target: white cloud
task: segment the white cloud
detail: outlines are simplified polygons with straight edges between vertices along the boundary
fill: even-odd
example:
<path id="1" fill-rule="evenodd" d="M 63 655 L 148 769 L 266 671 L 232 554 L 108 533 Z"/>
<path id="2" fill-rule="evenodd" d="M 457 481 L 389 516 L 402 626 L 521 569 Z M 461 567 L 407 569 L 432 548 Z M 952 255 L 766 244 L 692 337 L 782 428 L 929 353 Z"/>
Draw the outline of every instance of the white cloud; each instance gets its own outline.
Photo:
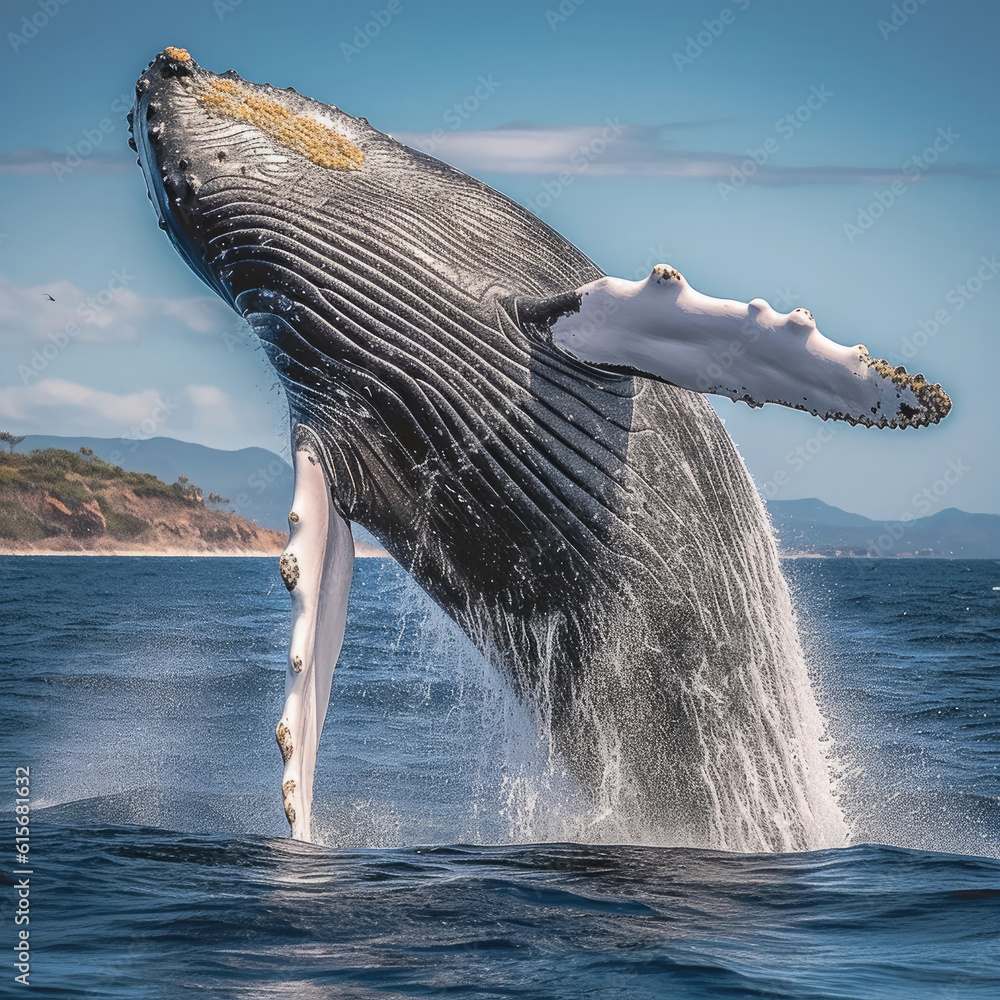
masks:
<path id="1" fill-rule="evenodd" d="M 181 299 L 158 299 L 148 300 L 151 309 L 158 310 L 160 315 L 174 319 L 195 332 L 205 334 L 214 334 L 223 329 L 230 329 L 237 318 L 234 311 L 213 295 Z"/>
<path id="2" fill-rule="evenodd" d="M 225 428 L 237 428 L 239 424 L 231 398 L 216 385 L 186 385 L 186 393 L 192 405 L 192 424 L 198 430 L 215 430 Z"/>
<path id="3" fill-rule="evenodd" d="M 65 279 L 37 285 L 20 285 L 0 275 L 0 347 L 35 347 L 40 343 L 68 338 L 76 342 L 112 345 L 137 341 L 151 321 L 165 320 L 184 331 L 202 335 L 224 330 L 231 326 L 234 316 L 226 305 L 214 297 L 195 297 L 182 299 L 148 298 L 138 295 L 128 287 L 135 277 L 126 268 L 112 272 L 103 288 L 86 292 Z"/>
<path id="4" fill-rule="evenodd" d="M 0 154 L 0 175 L 38 176 L 61 177 L 70 172 L 80 172 L 90 174 L 124 173 L 132 169 L 133 158 L 124 153 L 105 153 L 99 152 L 70 159 L 66 149 L 61 153 L 38 147 L 23 147 L 12 152 Z"/>
<path id="5" fill-rule="evenodd" d="M 710 151 L 686 151 L 666 147 L 661 137 L 661 127 L 626 125 L 608 120 L 604 124 L 545 127 L 522 123 L 491 129 L 431 133 L 421 132 L 395 133 L 398 140 L 471 172 L 484 171 L 507 174 L 556 175 L 564 171 L 595 176 L 653 176 L 710 181 L 727 180 L 747 159 L 747 154 Z M 899 168 L 838 165 L 782 166 L 766 163 L 753 170 L 753 181 L 772 184 L 881 183 L 904 175 Z M 933 174 L 986 178 L 997 178 L 995 168 L 963 164 L 938 164 Z"/>
<path id="6" fill-rule="evenodd" d="M 242 427 L 233 398 L 218 386 L 190 384 L 172 393 L 154 388 L 119 394 L 56 378 L 46 378 L 31 386 L 7 386 L 0 389 L 0 428 L 17 433 L 86 434 L 97 436 L 139 439 L 162 435 L 194 436 L 206 440 L 216 440 L 219 432 L 239 431 Z"/>
<path id="7" fill-rule="evenodd" d="M 69 430 L 97 434 L 120 435 L 150 419 L 166 405 L 155 388 L 120 395 L 55 378 L 46 378 L 31 386 L 11 386 L 0 389 L 0 417 L 17 423 L 17 428 L 40 433 L 64 433 Z"/>

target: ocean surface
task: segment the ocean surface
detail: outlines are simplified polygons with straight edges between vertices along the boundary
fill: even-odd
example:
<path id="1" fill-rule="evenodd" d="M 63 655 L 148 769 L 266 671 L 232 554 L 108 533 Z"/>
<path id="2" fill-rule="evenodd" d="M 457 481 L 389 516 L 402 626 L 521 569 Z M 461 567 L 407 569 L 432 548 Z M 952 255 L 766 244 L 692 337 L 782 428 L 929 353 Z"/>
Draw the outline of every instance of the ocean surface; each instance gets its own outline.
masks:
<path id="1" fill-rule="evenodd" d="M 828 724 L 838 794 L 853 834 L 850 846 L 801 854 L 743 855 L 686 847 L 614 843 L 623 832 L 574 808 L 573 790 L 509 690 L 391 560 L 357 562 L 347 633 L 317 767 L 314 845 L 289 841 L 280 801 L 281 760 L 272 734 L 281 711 L 290 604 L 273 559 L 0 557 L 0 747 L 6 792 L 0 808 L 7 866 L 0 871 L 0 996 L 18 996 L 14 873 L 15 768 L 30 767 L 30 994 L 48 997 L 164 998 L 491 997 L 558 998 L 605 997 L 997 1000 L 1000 989 L 1000 563 L 990 561 L 801 560 L 786 562 L 810 666 Z"/>

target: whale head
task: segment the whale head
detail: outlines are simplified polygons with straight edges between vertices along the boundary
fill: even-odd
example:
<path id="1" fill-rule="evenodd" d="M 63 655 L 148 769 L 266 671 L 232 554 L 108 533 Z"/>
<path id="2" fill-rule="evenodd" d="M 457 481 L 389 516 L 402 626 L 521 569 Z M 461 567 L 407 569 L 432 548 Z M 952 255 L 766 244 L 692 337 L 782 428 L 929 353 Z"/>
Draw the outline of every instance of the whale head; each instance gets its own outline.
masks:
<path id="1" fill-rule="evenodd" d="M 155 58 L 137 82 L 135 103 L 129 118 L 131 139 L 161 226 L 190 267 L 226 300 L 233 304 L 242 284 L 237 273 L 242 256 L 232 254 L 236 238 L 231 224 L 236 196 L 244 222 L 243 237 L 259 246 L 276 235 L 271 224 L 275 217 L 295 211 L 304 193 L 321 189 L 327 171 L 356 171 L 365 159 L 358 143 L 368 124 L 289 90 L 243 81 L 234 70 L 219 75 L 199 66 L 183 48 L 168 47 Z"/>

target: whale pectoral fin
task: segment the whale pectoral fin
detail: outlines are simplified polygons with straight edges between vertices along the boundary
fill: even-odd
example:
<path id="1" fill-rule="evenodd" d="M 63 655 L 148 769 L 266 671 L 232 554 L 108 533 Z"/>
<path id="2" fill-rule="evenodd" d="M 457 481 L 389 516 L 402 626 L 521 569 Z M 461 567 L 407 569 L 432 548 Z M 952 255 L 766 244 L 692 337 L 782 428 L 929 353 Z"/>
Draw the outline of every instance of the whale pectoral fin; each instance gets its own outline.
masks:
<path id="1" fill-rule="evenodd" d="M 519 323 L 574 359 L 605 370 L 656 378 L 687 389 L 726 396 L 758 407 L 769 402 L 805 410 L 824 419 L 837 419 L 879 427 L 921 426 L 940 421 L 951 409 L 951 400 L 940 386 L 869 355 L 865 346 L 844 347 L 821 335 L 810 312 L 800 308 L 782 315 L 760 298 L 747 303 L 709 297 L 695 291 L 673 267 L 658 264 L 645 280 L 635 281 L 606 277 L 550 299 L 517 299 Z"/>
<path id="2" fill-rule="evenodd" d="M 295 486 L 292 510 L 289 515 L 290 539 L 278 566 L 293 603 L 293 623 L 286 681 L 286 702 L 275 733 L 284 763 L 282 790 L 284 809 L 293 838 L 310 841 L 313 776 L 317 751 L 329 700 L 333 673 L 343 642 L 354 557 L 354 544 L 349 522 L 335 511 L 317 448 L 311 444 L 311 433 L 300 424 L 293 433 Z"/>

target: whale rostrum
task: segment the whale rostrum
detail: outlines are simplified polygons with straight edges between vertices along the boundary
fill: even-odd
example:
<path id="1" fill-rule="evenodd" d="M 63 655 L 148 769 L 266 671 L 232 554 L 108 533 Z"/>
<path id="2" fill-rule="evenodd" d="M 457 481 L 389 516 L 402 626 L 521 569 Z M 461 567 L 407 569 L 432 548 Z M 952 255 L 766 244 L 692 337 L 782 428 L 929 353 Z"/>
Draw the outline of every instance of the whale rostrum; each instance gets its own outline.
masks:
<path id="1" fill-rule="evenodd" d="M 845 832 L 821 749 L 823 731 L 766 513 L 741 459 L 703 393 L 719 393 L 755 406 L 773 402 L 852 422 L 899 427 L 937 422 L 951 405 L 941 388 L 823 337 L 806 311 L 778 314 L 759 299 L 746 304 L 699 295 L 670 265 L 659 265 L 644 282 L 609 278 L 579 250 L 528 211 L 482 182 L 402 144 L 331 104 L 200 68 L 182 48 L 161 52 L 139 80 L 129 125 L 161 227 L 193 270 L 253 326 L 286 391 L 296 480 L 288 545 L 279 565 L 294 608 L 284 710 L 275 732 L 284 763 L 281 800 L 294 837 L 311 838 L 313 770 L 345 624 L 354 552 L 350 523 L 369 529 L 506 677 L 546 730 L 593 814 L 625 817 L 632 838 L 739 850 L 802 849 L 843 842 Z"/>

